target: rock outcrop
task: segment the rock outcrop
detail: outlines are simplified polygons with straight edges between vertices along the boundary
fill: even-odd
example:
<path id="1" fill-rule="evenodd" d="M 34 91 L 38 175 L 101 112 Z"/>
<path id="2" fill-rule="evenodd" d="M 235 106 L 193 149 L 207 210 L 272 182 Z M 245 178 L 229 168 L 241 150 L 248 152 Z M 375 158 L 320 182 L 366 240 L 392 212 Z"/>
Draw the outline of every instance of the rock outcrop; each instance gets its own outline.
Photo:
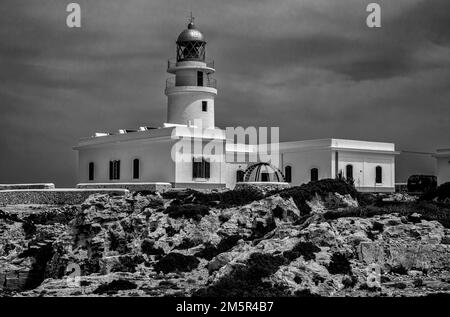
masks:
<path id="1" fill-rule="evenodd" d="M 0 214 L 0 291 L 4 295 L 33 296 L 291 296 L 412 296 L 450 292 L 450 230 L 437 221 L 424 220 L 419 213 L 409 218 L 394 212 L 368 217 L 335 217 L 329 220 L 323 215 L 331 210 L 338 212 L 358 207 L 358 201 L 349 194 L 331 192 L 326 195 L 312 195 L 310 201 L 298 204 L 299 198 L 275 193 L 241 206 L 227 207 L 197 201 L 181 194 L 135 193 L 124 196 L 92 195 L 80 206 L 48 207 L 38 206 L 4 207 Z"/>

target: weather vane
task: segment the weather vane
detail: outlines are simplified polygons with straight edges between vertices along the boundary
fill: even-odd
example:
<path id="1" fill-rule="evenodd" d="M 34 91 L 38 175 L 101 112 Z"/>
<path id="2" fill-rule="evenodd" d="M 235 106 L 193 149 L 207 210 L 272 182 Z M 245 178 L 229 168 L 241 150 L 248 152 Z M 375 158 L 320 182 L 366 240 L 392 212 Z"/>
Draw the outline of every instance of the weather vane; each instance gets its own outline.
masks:
<path id="1" fill-rule="evenodd" d="M 190 23 L 194 23 L 195 18 L 192 13 L 192 10 L 190 13 L 189 21 Z"/>

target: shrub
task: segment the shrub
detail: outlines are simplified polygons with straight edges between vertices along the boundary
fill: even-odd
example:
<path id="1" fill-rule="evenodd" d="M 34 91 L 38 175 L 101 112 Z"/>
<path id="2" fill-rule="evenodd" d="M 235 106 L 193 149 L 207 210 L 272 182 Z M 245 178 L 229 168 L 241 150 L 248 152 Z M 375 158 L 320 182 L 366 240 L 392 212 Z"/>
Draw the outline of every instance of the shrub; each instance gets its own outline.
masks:
<path id="1" fill-rule="evenodd" d="M 120 280 L 115 280 L 109 283 L 100 285 L 100 286 L 96 288 L 93 292 L 95 294 L 105 294 L 103 293 L 110 294 L 114 294 L 118 292 L 116 291 L 123 290 L 127 290 L 136 289 L 137 285 L 136 284 L 132 282 L 127 280 L 119 279 Z"/>
<path id="2" fill-rule="evenodd" d="M 407 275 L 407 269 L 402 265 L 397 265 L 399 266 L 391 267 L 390 272 L 393 273 L 401 275 Z"/>
<path id="3" fill-rule="evenodd" d="M 352 270 L 349 261 L 345 255 L 346 254 L 338 253 L 333 253 L 330 263 L 327 268 L 330 273 L 333 274 L 343 274 L 352 275 Z"/>
<path id="4" fill-rule="evenodd" d="M 229 190 L 221 192 L 216 192 L 206 193 L 193 190 L 190 189 L 182 191 L 169 191 L 162 194 L 165 199 L 175 199 L 176 203 L 181 205 L 186 204 L 198 204 L 217 207 L 218 208 L 225 208 L 244 205 L 263 198 L 265 197 L 262 191 L 253 187 L 247 187 L 235 190 Z"/>
<path id="5" fill-rule="evenodd" d="M 181 205 L 176 204 L 172 204 L 163 212 L 169 215 L 169 217 L 174 218 L 181 218 L 181 217 L 193 219 L 197 220 L 201 220 L 202 217 L 208 214 L 209 214 L 209 209 L 208 207 L 204 205 L 194 204 L 184 204 L 186 205 L 180 204 Z"/>
<path id="6" fill-rule="evenodd" d="M 199 261 L 196 257 L 192 256 L 186 256 L 182 254 L 178 253 L 170 253 L 164 257 L 156 263 L 154 267 L 156 272 L 162 272 L 166 274 L 170 272 L 188 272 L 198 267 Z"/>
<path id="7" fill-rule="evenodd" d="M 450 199 L 450 182 L 448 182 L 441 185 L 437 188 L 437 196 L 439 200 L 441 200 Z"/>
<path id="8" fill-rule="evenodd" d="M 322 250 L 311 242 L 299 242 L 292 250 L 283 252 L 283 256 L 289 260 L 292 261 L 296 259 L 301 256 L 307 261 L 313 259 L 315 259 L 315 253 L 319 252 Z"/>
<path id="9" fill-rule="evenodd" d="M 342 280 L 342 284 L 344 285 L 344 288 L 352 288 L 357 284 L 358 280 L 356 276 L 352 275 L 353 276 L 344 276 Z"/>
<path id="10" fill-rule="evenodd" d="M 199 244 L 197 243 L 196 243 L 190 239 L 185 237 L 179 245 L 174 248 L 180 250 L 189 249 Z"/>
<path id="11" fill-rule="evenodd" d="M 228 275 L 223 277 L 214 285 L 196 291 L 193 296 L 220 297 L 281 297 L 290 295 L 286 287 L 279 285 L 273 285 L 267 282 L 262 282 L 261 278 L 269 276 L 277 271 L 280 266 L 286 263 L 286 259 L 280 256 L 269 255 L 269 254 L 254 253 L 248 258 L 246 267 L 237 267 Z"/>
<path id="12" fill-rule="evenodd" d="M 160 248 L 155 248 L 154 246 L 155 242 L 151 240 L 145 239 L 141 244 L 141 249 L 142 253 L 149 255 L 164 255 L 164 250 Z"/>
<path id="13" fill-rule="evenodd" d="M 417 202 L 410 202 L 398 204 L 387 204 L 381 207 L 377 206 L 367 206 L 352 208 L 348 208 L 338 211 L 329 211 L 324 214 L 324 218 L 328 220 L 337 219 L 343 217 L 352 217 L 369 218 L 378 215 L 397 213 L 401 216 L 409 217 L 411 215 L 415 213 L 420 214 L 422 219 L 430 221 L 436 220 L 442 224 L 445 228 L 450 228 L 450 207 L 445 204 L 422 201 Z"/>
<path id="14" fill-rule="evenodd" d="M 219 254 L 227 251 L 234 247 L 241 238 L 239 235 L 234 235 L 222 239 L 216 247 L 210 244 L 207 244 L 205 248 L 201 251 L 195 254 L 195 256 L 210 260 Z"/>
<path id="15" fill-rule="evenodd" d="M 446 199 L 450 199 L 450 182 L 448 182 L 443 184 L 436 188 L 431 188 L 424 193 L 420 198 L 420 200 L 430 201 L 436 198 L 437 198 L 438 201 L 445 201 Z"/>
<path id="16" fill-rule="evenodd" d="M 256 221 L 256 222 L 253 226 L 252 231 L 252 235 L 249 239 L 253 240 L 261 238 L 276 228 L 276 224 L 274 219 L 272 218 L 268 218 L 266 222 L 264 221 Z"/>
<path id="17" fill-rule="evenodd" d="M 358 193 L 355 188 L 355 187 L 343 180 L 327 179 L 322 179 L 324 180 L 314 181 L 303 185 L 290 188 L 279 191 L 274 191 L 270 193 L 272 195 L 278 193 L 281 197 L 286 198 L 290 198 L 292 197 L 299 210 L 306 213 L 310 213 L 311 209 L 306 202 L 310 201 L 314 198 L 316 194 L 324 198 L 330 193 L 338 193 L 342 195 L 350 194 L 354 198 L 358 198 Z"/>

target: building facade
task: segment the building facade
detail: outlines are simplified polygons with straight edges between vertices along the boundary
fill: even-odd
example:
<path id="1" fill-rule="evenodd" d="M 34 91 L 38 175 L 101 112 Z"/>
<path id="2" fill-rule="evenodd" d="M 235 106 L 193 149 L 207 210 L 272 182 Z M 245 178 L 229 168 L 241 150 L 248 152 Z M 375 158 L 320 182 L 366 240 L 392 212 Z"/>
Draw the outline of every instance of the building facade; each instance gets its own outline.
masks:
<path id="1" fill-rule="evenodd" d="M 98 133 L 94 136 L 82 139 L 74 149 L 78 151 L 79 182 L 91 184 L 108 183 L 154 183 L 158 182 L 171 183 L 173 187 L 207 188 L 234 187 L 236 183 L 245 181 L 282 182 L 297 185 L 318 179 L 342 177 L 352 179 L 359 190 L 366 191 L 394 191 L 395 175 L 395 146 L 391 143 L 370 142 L 350 140 L 330 139 L 277 143 L 276 164 L 259 158 L 262 146 L 255 143 L 240 144 L 225 134 L 225 130 L 215 127 L 215 99 L 217 92 L 214 62 L 206 60 L 206 39 L 191 20 L 186 29 L 182 31 L 176 42 L 176 59 L 168 61 L 167 71 L 171 76 L 166 83 L 165 93 L 167 97 L 167 122 L 158 128 L 141 127 L 135 130 L 120 130 L 116 134 Z"/>

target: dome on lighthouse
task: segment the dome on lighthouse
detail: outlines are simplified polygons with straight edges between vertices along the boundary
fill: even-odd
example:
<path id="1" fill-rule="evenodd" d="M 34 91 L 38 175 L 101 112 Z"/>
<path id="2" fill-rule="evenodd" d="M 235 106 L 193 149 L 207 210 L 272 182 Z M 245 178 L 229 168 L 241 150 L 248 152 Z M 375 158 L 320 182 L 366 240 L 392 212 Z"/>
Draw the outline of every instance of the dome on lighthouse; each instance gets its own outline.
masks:
<path id="1" fill-rule="evenodd" d="M 183 30 L 178 37 L 177 42 L 177 43 L 192 42 L 196 42 L 194 41 L 201 42 L 206 42 L 205 39 L 204 35 L 197 29 L 192 21 L 191 21 L 188 25 L 187 29 Z"/>

